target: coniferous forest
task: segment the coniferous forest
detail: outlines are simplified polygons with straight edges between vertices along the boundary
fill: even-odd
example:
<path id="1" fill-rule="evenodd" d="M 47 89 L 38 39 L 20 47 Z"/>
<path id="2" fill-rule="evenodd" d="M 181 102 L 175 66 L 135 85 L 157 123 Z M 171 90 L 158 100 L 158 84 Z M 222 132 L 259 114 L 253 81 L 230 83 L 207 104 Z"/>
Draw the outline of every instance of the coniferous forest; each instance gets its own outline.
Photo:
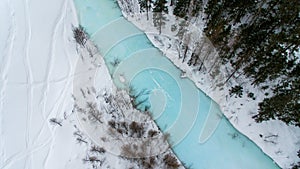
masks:
<path id="1" fill-rule="evenodd" d="M 256 1 L 238 1 L 232 0 L 228 1 L 214 0 L 210 0 L 205 9 L 207 16 L 207 24 L 205 30 L 206 34 L 217 48 L 224 63 L 230 62 L 234 69 L 233 74 L 238 70 L 242 70 L 243 74 L 252 79 L 252 85 L 262 86 L 268 88 L 267 84 L 272 84 L 273 95 L 264 99 L 259 105 L 259 113 L 253 117 L 258 122 L 271 119 L 278 119 L 290 125 L 295 125 L 300 127 L 300 70 L 299 57 L 295 53 L 299 51 L 300 43 L 299 37 L 300 35 L 300 1 L 296 0 Z"/>
<path id="2" fill-rule="evenodd" d="M 200 12 L 204 13 L 205 27 L 204 32 L 217 49 L 223 64 L 231 64 L 233 71 L 229 74 L 225 83 L 230 79 L 238 72 L 240 72 L 251 80 L 251 84 L 263 90 L 268 89 L 272 91 L 272 95 L 266 92 L 266 97 L 259 105 L 259 112 L 252 117 L 258 122 L 274 119 L 280 120 L 289 125 L 294 125 L 300 127 L 300 51 L 299 53 L 300 45 L 300 0 L 251 0 L 247 1 L 233 0 L 210 0 L 206 1 L 198 0 L 172 0 L 170 4 L 165 0 L 159 0 L 155 1 L 149 0 L 139 0 L 141 9 L 147 11 L 147 16 L 149 11 L 161 13 L 156 20 L 160 33 L 163 22 L 163 14 L 170 12 L 177 16 L 186 20 L 190 20 L 194 17 L 198 17 Z M 241 92 L 244 86 L 234 86 L 231 91 L 236 92 Z M 168 5 L 172 6 L 173 11 L 166 10 Z"/>

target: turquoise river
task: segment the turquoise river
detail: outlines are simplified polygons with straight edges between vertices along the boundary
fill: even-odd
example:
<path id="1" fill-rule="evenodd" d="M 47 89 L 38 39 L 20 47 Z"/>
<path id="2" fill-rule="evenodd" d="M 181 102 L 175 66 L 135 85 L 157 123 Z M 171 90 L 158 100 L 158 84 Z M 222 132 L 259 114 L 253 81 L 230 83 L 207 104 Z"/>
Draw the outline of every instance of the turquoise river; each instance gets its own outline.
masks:
<path id="1" fill-rule="evenodd" d="M 85 28 L 93 41 L 99 48 L 99 50 L 104 59 L 116 86 L 120 88 L 124 88 L 129 87 L 121 82 L 125 80 L 138 92 L 145 91 L 138 99 L 145 102 L 138 107 L 142 109 L 151 105 L 150 109 L 158 126 L 165 132 L 170 133 L 173 150 L 180 160 L 196 169 L 274 169 L 279 168 L 277 164 L 261 150 L 258 146 L 245 136 L 236 130 L 224 116 L 215 102 L 196 87 L 192 81 L 187 78 L 180 78 L 181 71 L 175 66 L 156 48 L 151 43 L 145 34 L 122 16 L 122 13 L 115 0 L 74 0 L 80 24 Z"/>

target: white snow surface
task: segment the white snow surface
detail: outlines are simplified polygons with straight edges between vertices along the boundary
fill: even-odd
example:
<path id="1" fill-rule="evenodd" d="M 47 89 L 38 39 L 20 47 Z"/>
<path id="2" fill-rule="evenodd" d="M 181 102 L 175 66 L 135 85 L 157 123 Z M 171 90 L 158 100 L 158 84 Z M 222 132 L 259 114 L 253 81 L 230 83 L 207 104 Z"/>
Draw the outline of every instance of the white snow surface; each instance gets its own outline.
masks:
<path id="1" fill-rule="evenodd" d="M 250 85 L 250 80 L 237 72 L 235 76 L 227 84 L 223 84 L 231 72 L 231 65 L 221 65 L 215 50 L 209 52 L 205 48 L 203 54 L 209 53 L 209 57 L 204 62 L 204 70 L 198 71 L 198 67 L 188 66 L 187 62 L 189 58 L 184 62 L 179 57 L 180 53 L 183 53 L 183 49 L 180 50 L 178 36 L 170 29 L 176 25 L 178 29 L 180 20 L 170 13 L 173 9 L 169 8 L 169 14 L 165 15 L 167 21 L 162 30 L 162 34 L 158 34 L 158 30 L 151 21 L 152 15 L 150 11 L 148 21 L 145 13 L 140 13 L 139 5 L 137 0 L 117 0 L 122 9 L 123 15 L 130 21 L 146 33 L 151 42 L 158 48 L 179 68 L 185 73 L 182 73 L 193 81 L 195 85 L 219 104 L 221 109 L 225 115 L 233 125 L 237 129 L 253 141 L 282 168 L 291 168 L 291 166 L 299 161 L 297 153 L 300 147 L 300 128 L 293 126 L 288 126 L 282 122 L 277 120 L 272 120 L 260 123 L 256 123 L 252 117 L 258 110 L 258 104 L 265 96 L 265 92 L 270 92 L 269 90 L 263 91 Z M 189 32 L 193 32 L 192 39 L 188 45 L 193 47 L 196 41 L 203 38 L 202 31 L 205 23 L 202 21 L 203 14 L 193 19 L 188 27 Z M 244 93 L 242 98 L 231 96 L 229 94 L 229 89 L 238 84 L 244 86 Z M 254 93 L 255 101 L 246 95 L 250 92 Z M 194 31 L 195 28 L 199 30 Z M 199 56 L 203 58 L 204 56 Z"/>
<path id="2" fill-rule="evenodd" d="M 70 168 L 77 169 L 88 168 L 82 163 L 82 159 L 86 156 L 86 147 L 77 143 L 72 133 L 76 130 L 76 116 L 72 115 L 73 102 L 71 98 L 75 63 L 78 57 L 76 53 L 76 44 L 72 37 L 72 24 L 77 25 L 76 13 L 73 4 L 72 0 L 67 0 L 63 1 L 59 0 L 43 1 L 35 0 L 0 0 L 0 73 L 0 169 L 57 169 Z M 62 126 L 54 125 L 48 122 L 50 118 L 55 118 L 62 122 Z"/>
<path id="3" fill-rule="evenodd" d="M 0 169 L 19 169 L 23 168 L 32 169 L 76 169 L 89 168 L 82 161 L 86 156 L 89 147 L 91 143 L 85 144 L 78 144 L 73 134 L 79 130 L 79 126 L 76 115 L 72 111 L 74 103 L 72 97 L 74 71 L 78 57 L 76 44 L 73 38 L 72 25 L 78 25 L 76 13 L 72 0 L 61 1 L 57 0 L 49 1 L 26 1 L 5 0 L 0 2 L 0 19 L 1 23 L 0 30 L 0 61 L 0 129 Z M 61 122 L 62 126 L 56 125 L 49 123 L 50 118 L 55 118 Z M 107 163 L 115 163 L 115 158 L 107 158 L 114 160 Z M 107 70 L 100 69 L 99 72 Z"/>

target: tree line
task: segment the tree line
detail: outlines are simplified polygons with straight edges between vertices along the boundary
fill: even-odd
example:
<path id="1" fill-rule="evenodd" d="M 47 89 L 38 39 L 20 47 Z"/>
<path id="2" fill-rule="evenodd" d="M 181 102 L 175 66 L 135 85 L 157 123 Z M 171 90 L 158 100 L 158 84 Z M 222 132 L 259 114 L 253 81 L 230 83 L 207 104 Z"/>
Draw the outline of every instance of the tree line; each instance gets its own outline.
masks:
<path id="1" fill-rule="evenodd" d="M 159 32 L 161 33 L 161 28 L 164 24 L 164 15 L 170 12 L 177 16 L 186 20 L 199 16 L 200 11 L 205 14 L 205 27 L 204 32 L 218 51 L 223 64 L 231 64 L 233 69 L 226 79 L 224 83 L 226 83 L 238 73 L 242 73 L 251 80 L 253 86 L 266 90 L 265 98 L 259 105 L 259 113 L 252 117 L 258 122 L 274 119 L 280 120 L 289 125 L 294 125 L 300 127 L 300 55 L 299 49 L 300 43 L 299 39 L 300 35 L 300 1 L 296 0 L 278 0 L 274 1 L 262 0 L 251 0 L 247 1 L 233 0 L 210 0 L 203 2 L 200 0 L 173 0 L 169 3 L 165 0 L 139 0 L 141 11 L 147 11 L 147 17 L 150 11 L 154 11 L 153 18 L 154 25 L 158 27 Z M 191 57 L 189 64 L 193 66 L 200 65 L 199 71 L 203 63 L 200 59 L 197 50 Z M 184 55 L 186 55 L 190 44 L 184 44 Z M 168 11 L 168 5 L 172 6 L 172 11 Z M 232 87 L 243 89 L 243 86 L 236 86 Z M 267 90 L 271 90 L 272 94 L 268 94 Z M 298 52 L 298 57 L 295 53 Z"/>

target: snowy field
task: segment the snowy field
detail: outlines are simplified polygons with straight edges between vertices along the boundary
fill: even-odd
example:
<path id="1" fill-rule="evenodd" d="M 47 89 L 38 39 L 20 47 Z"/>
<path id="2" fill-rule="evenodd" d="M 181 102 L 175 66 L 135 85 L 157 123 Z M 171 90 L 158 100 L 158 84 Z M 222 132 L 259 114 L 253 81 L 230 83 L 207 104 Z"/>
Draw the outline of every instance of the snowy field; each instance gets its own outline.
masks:
<path id="1" fill-rule="evenodd" d="M 76 53 L 76 44 L 72 37 L 72 25 L 77 25 L 76 14 L 71 0 L 67 0 L 63 1 L 59 0 L 43 1 L 35 0 L 0 0 L 0 73 L 0 169 L 60 169 L 65 168 L 80 169 L 85 168 L 81 160 L 85 157 L 86 147 L 77 143 L 72 133 L 77 132 L 76 123 L 76 117 L 72 114 L 73 102 L 72 97 L 71 98 L 75 63 L 78 57 Z M 56 125 L 49 123 L 50 118 L 55 118 L 61 122 L 62 126 Z"/>

